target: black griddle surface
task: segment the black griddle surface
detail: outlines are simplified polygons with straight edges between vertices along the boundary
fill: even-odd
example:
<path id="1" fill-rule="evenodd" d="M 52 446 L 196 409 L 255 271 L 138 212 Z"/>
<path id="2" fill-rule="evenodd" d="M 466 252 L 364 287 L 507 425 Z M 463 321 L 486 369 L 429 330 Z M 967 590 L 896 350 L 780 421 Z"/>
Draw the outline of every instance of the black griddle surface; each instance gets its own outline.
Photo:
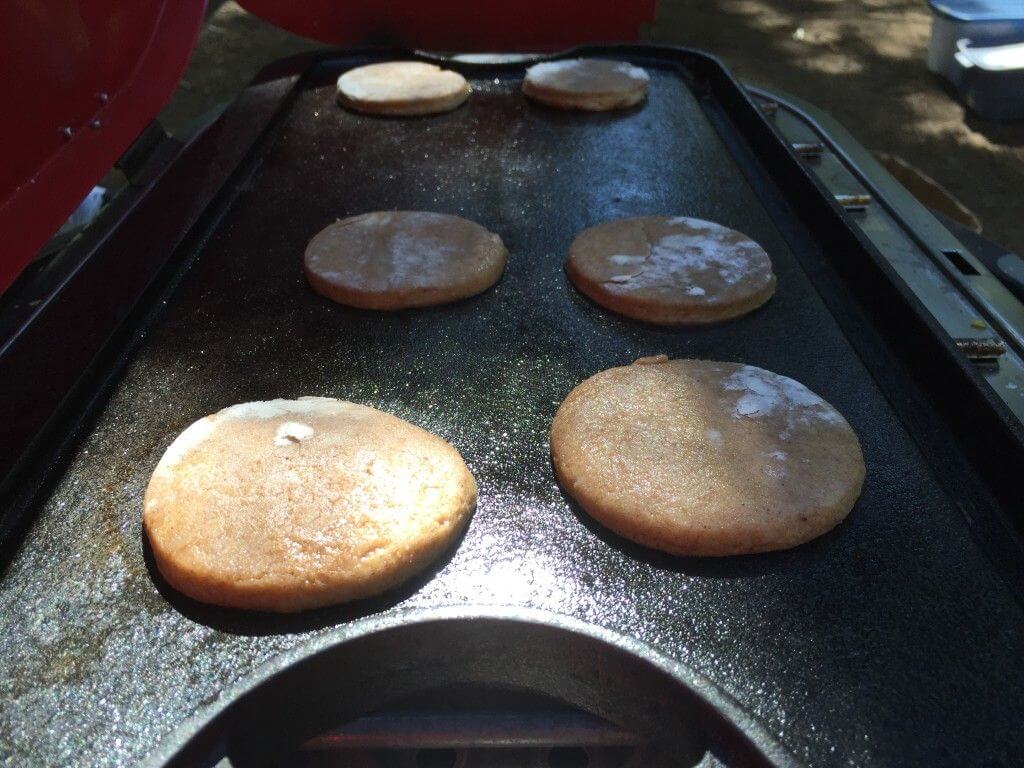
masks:
<path id="1" fill-rule="evenodd" d="M 474 77 L 468 105 L 429 119 L 390 120 L 354 115 L 335 106 L 332 82 L 344 62 L 305 82 L 266 151 L 160 321 L 141 345 L 0 584 L 0 753 L 16 764 L 128 765 L 138 762 L 187 717 L 272 656 L 357 617 L 408 607 L 495 605 L 534 607 L 571 615 L 638 638 L 718 681 L 808 765 L 1012 765 L 1024 754 L 1024 616 L 849 344 L 682 77 L 666 66 L 640 60 L 652 73 L 650 98 L 643 107 L 615 114 L 564 113 L 530 104 L 519 95 L 517 76 Z M 384 409 L 443 436 L 459 449 L 480 483 L 480 503 L 465 538 L 428 576 L 380 600 L 288 618 L 218 611 L 187 601 L 156 581 L 141 530 L 141 498 L 151 471 L 168 443 L 193 420 L 236 402 L 303 395 L 334 396 Z M 576 384 L 597 371 L 656 353 L 750 363 L 793 377 L 835 404 L 860 436 L 868 469 L 863 494 L 846 522 L 831 534 L 790 552 L 716 560 L 672 558 L 633 546 L 592 524 L 563 496 L 551 472 L 547 436 L 555 408 Z M 706 218 L 748 233 L 770 252 L 778 278 L 777 295 L 762 309 L 731 323 L 693 330 L 660 329 L 615 317 L 579 296 L 565 280 L 561 262 L 574 233 L 611 217 L 672 213 Z M 314 295 L 301 276 L 303 246 L 333 219 L 376 209 L 423 209 L 463 215 L 500 234 L 511 252 L 505 276 L 487 293 L 451 306 L 389 315 L 344 309 Z"/>

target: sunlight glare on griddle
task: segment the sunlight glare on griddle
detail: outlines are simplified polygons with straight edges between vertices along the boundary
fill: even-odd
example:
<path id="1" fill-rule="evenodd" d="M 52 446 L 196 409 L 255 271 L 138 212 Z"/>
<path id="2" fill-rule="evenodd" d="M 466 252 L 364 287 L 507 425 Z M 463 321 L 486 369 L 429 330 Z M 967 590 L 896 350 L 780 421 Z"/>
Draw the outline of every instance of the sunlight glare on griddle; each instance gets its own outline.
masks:
<path id="1" fill-rule="evenodd" d="M 500 560 L 490 565 L 475 583 L 475 599 L 479 602 L 504 605 L 563 605 L 570 597 L 566 588 L 567 580 L 560 577 L 542 555 L 530 554 L 524 558 L 513 560 Z M 487 550 L 498 551 L 497 542 Z"/>

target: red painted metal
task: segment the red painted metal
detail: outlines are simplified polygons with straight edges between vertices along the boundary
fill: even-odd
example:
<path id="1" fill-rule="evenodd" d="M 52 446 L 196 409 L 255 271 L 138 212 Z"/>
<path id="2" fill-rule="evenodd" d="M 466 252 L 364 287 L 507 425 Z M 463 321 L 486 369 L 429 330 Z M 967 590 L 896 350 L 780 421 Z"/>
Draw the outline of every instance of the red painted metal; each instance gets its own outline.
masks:
<path id="1" fill-rule="evenodd" d="M 387 43 L 406 47 L 444 51 L 468 51 L 553 50 L 592 42 L 629 42 L 638 40 L 640 26 L 653 20 L 657 0 L 526 0 L 487 2 L 476 0 L 389 0 L 385 2 L 345 2 L 338 0 L 238 0 L 247 10 L 289 31 L 336 45 L 359 45 L 369 43 Z"/>
<path id="2" fill-rule="evenodd" d="M 0 135 L 3 139 L 0 166 L 0 293 L 7 287 L 159 111 L 177 86 L 199 33 L 206 0 L 8 0 L 0 3 L 0 49 L 5 60 L 4 77 L 0 79 Z"/>
<path id="3" fill-rule="evenodd" d="M 0 3 L 0 46 L 7 65 L 0 87 L 0 135 L 3 139 L 0 167 L 0 292 L 6 289 L 165 103 L 177 86 L 202 24 L 206 0 L 9 0 Z M 653 21 L 656 0 L 597 0 L 570 2 L 539 0 L 483 4 L 470 0 L 428 3 L 421 0 L 350 3 L 333 0 L 239 0 L 246 9 L 285 29 L 333 44 L 389 43 L 436 50 L 554 50 L 590 41 L 636 41 L 641 24 Z"/>

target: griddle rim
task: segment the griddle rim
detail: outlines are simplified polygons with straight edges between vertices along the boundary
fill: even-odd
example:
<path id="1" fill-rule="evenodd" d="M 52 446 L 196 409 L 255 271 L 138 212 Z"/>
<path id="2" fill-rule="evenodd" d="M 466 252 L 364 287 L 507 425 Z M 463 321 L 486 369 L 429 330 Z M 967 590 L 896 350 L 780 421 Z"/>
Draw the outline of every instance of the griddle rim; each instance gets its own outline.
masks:
<path id="1" fill-rule="evenodd" d="M 237 742 L 243 743 L 244 765 L 262 764 L 313 735 L 282 719 L 275 721 L 294 730 L 269 749 L 252 743 L 262 729 L 235 711 L 260 709 L 276 685 L 288 686 L 287 677 L 301 664 L 328 665 L 357 641 L 387 638 L 389 634 L 409 632 L 426 636 L 438 625 L 471 632 L 483 629 L 497 638 L 505 628 L 509 633 L 537 631 L 554 639 L 573 639 L 594 643 L 614 655 L 616 664 L 627 663 L 646 668 L 678 687 L 680 694 L 691 698 L 681 705 L 697 707 L 697 725 L 708 738 L 708 746 L 718 755 L 737 756 L 739 765 L 760 765 L 782 768 L 798 768 L 801 764 L 768 732 L 764 725 L 714 682 L 682 662 L 670 658 L 634 638 L 571 617 L 539 609 L 465 606 L 406 610 L 357 620 L 277 655 L 225 691 L 166 736 L 142 764 L 144 768 L 169 768 L 213 764 L 230 753 Z M 467 666 L 486 669 L 484 676 L 496 675 L 501 663 L 482 657 L 467 660 Z M 438 679 L 433 686 L 451 685 L 450 679 Z M 559 697 L 559 691 L 539 690 L 535 692 Z M 572 686 L 564 679 L 558 682 L 565 691 Z M 509 663 L 529 661 L 520 657 Z"/>

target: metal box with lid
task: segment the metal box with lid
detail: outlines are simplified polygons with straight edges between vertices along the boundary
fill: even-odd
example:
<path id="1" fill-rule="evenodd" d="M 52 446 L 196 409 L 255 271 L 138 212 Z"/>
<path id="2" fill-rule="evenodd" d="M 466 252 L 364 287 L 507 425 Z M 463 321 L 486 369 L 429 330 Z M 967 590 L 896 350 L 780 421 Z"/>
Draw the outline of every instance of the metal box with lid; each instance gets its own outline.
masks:
<path id="1" fill-rule="evenodd" d="M 996 120 L 1024 120 L 1024 4 L 1013 0 L 928 0 L 933 20 L 927 58 L 928 69 L 944 77 L 959 91 L 965 103 L 981 117 Z"/>

